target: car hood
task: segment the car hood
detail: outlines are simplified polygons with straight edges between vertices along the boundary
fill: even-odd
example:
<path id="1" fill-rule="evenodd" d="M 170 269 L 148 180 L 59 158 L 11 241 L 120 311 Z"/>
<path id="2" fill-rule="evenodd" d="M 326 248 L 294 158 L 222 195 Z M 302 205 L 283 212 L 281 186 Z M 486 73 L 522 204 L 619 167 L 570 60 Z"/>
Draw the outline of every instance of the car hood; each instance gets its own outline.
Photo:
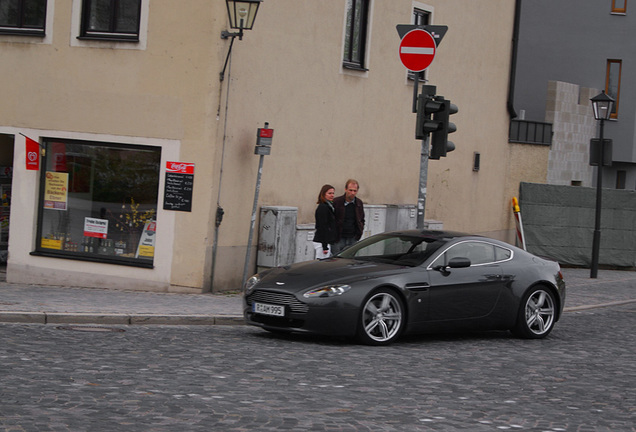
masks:
<path id="1" fill-rule="evenodd" d="M 281 291 L 294 292 L 298 290 L 338 283 L 347 284 L 362 280 L 392 275 L 413 269 L 410 267 L 398 266 L 390 264 L 339 258 L 332 258 L 324 260 L 303 262 L 275 268 L 261 273 L 260 287 L 274 288 Z"/>

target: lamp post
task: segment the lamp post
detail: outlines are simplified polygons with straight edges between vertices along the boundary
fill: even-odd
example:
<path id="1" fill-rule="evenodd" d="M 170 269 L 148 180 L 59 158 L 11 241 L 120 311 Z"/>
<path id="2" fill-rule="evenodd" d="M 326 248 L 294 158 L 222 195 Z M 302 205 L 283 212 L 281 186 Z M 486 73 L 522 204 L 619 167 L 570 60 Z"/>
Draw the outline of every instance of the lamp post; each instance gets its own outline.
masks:
<path id="1" fill-rule="evenodd" d="M 260 4 L 263 0 L 226 0 L 226 2 L 230 24 L 230 28 L 240 30 L 234 33 L 224 30 L 221 33 L 221 38 L 226 39 L 231 38 L 230 46 L 227 54 L 222 72 L 220 74 L 220 81 L 223 81 L 225 72 L 232 49 L 235 37 L 237 37 L 242 40 L 244 30 L 252 30 L 254 23 Z"/>
<path id="2" fill-rule="evenodd" d="M 601 215 L 602 193 L 602 170 L 604 163 L 604 122 L 609 119 L 612 111 L 612 106 L 615 100 L 609 96 L 603 90 L 602 93 L 590 99 L 591 100 L 595 119 L 600 121 L 598 153 L 597 182 L 596 204 L 595 225 L 593 236 L 593 243 L 592 258 L 590 278 L 597 278 L 599 257 L 600 241 L 600 227 Z"/>
<path id="3" fill-rule="evenodd" d="M 226 39 L 231 38 L 229 49 L 225 60 L 223 69 L 220 73 L 220 82 L 223 82 L 225 73 L 232 50 L 233 44 L 236 37 L 242 40 L 244 30 L 252 30 L 258 10 L 262 0 L 226 0 L 230 28 L 239 30 L 233 33 L 226 30 L 221 31 L 221 39 Z M 214 283 L 216 263 L 216 258 L 218 246 L 219 230 L 224 215 L 224 211 L 220 204 L 225 147 L 226 142 L 227 114 L 223 135 L 223 153 L 221 157 L 221 166 L 219 174 L 219 182 L 217 198 L 217 207 L 215 225 L 214 238 L 212 247 L 211 280 L 211 290 L 214 291 Z M 229 82 L 228 85 L 226 104 L 226 114 L 229 101 Z M 217 119 L 219 118 L 221 106 L 221 99 L 219 94 L 219 110 L 217 113 Z"/>

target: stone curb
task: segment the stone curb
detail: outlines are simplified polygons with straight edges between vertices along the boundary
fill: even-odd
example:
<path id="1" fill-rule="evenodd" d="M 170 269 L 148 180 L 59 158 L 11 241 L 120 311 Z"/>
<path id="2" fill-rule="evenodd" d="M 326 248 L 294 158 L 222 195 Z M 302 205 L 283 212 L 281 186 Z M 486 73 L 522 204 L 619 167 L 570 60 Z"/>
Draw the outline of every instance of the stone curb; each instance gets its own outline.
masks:
<path id="1" fill-rule="evenodd" d="M 238 315 L 197 315 L 153 314 L 127 314 L 77 313 L 10 311 L 0 311 L 0 323 L 22 323 L 45 324 L 82 324 L 105 325 L 245 325 L 244 318 Z M 636 303 L 636 298 L 628 300 L 618 301 L 599 304 L 568 307 L 564 308 L 564 313 Z"/>
<path id="2" fill-rule="evenodd" d="M 89 324 L 112 325 L 244 325 L 244 317 L 233 315 L 170 315 L 148 314 L 112 314 L 90 313 L 56 313 L 12 311 L 2 311 L 0 315 L 0 322 L 9 323 L 59 324 Z"/>
<path id="3" fill-rule="evenodd" d="M 565 307 L 563 312 L 570 312 L 586 310 L 591 309 L 601 308 L 615 306 L 628 304 L 636 302 L 636 299 L 628 299 L 630 300 L 625 300 L 605 303 L 592 305 L 586 305 L 570 307 Z"/>

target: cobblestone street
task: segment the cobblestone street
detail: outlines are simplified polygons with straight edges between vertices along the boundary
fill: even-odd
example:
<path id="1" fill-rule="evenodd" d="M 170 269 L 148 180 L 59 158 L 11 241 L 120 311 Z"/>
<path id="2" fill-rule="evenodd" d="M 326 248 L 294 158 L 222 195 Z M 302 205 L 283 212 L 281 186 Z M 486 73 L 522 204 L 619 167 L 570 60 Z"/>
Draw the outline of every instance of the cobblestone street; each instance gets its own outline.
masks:
<path id="1" fill-rule="evenodd" d="M 537 341 L 518 340 L 503 332 L 410 337 L 388 347 L 367 347 L 340 340 L 295 336 L 277 337 L 261 330 L 242 326 L 131 326 L 107 327 L 67 325 L 0 324 L 0 383 L 0 430 L 9 431 L 159 431 L 190 430 L 237 431 L 392 431 L 437 430 L 634 431 L 636 368 L 635 344 L 636 308 L 635 303 L 602 308 L 567 312 L 548 339 Z"/>

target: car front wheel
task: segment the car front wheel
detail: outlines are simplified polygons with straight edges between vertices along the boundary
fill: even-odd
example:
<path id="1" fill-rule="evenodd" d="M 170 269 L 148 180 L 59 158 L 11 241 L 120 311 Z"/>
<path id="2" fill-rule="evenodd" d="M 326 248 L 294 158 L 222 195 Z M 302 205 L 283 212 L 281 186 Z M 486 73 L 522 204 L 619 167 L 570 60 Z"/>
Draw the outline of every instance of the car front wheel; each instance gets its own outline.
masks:
<path id="1" fill-rule="evenodd" d="M 370 345 L 386 345 L 391 343 L 398 338 L 404 326 L 405 316 L 403 303 L 401 299 L 391 291 L 386 289 L 382 289 L 375 292 L 364 301 L 358 331 L 358 339 L 363 343 Z"/>
<path id="2" fill-rule="evenodd" d="M 512 332 L 519 337 L 530 339 L 538 339 L 546 337 L 551 331 L 554 325 L 556 317 L 556 303 L 553 295 L 549 290 L 544 287 L 536 287 L 531 289 L 523 298 L 519 311 L 516 325 Z"/>

